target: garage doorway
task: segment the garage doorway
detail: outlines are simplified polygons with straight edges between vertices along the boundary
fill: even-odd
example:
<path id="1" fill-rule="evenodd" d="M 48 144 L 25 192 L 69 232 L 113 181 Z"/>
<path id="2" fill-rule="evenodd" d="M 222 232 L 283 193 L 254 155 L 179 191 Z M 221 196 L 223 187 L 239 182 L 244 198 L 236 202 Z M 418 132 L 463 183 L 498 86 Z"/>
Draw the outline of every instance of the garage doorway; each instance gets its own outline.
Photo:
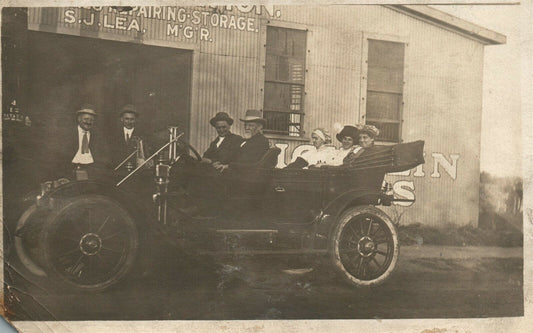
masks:
<path id="1" fill-rule="evenodd" d="M 92 103 L 99 114 L 95 130 L 106 137 L 119 127 L 119 111 L 124 104 L 134 104 L 141 113 L 139 128 L 152 136 L 155 144 L 159 144 L 162 138 L 166 138 L 166 128 L 170 125 L 178 125 L 187 139 L 189 134 L 192 51 L 65 35 L 41 32 L 29 31 L 28 36 L 29 91 L 28 100 L 35 132 L 40 134 L 33 140 L 42 154 L 43 167 L 54 167 L 48 162 L 61 147 L 61 138 L 71 132 L 75 126 L 75 111 L 84 103 Z"/>

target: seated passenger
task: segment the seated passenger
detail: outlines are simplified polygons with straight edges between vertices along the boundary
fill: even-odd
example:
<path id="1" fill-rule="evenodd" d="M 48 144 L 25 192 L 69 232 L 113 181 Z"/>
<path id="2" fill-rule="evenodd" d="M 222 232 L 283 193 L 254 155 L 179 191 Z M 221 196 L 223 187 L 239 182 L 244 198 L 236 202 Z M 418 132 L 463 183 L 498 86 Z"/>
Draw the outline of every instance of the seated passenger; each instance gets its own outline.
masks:
<path id="1" fill-rule="evenodd" d="M 213 165 L 216 169 L 222 172 L 227 169 L 233 167 L 252 165 L 260 160 L 270 147 L 268 139 L 263 135 L 262 130 L 266 123 L 266 119 L 262 118 L 262 112 L 258 110 L 247 110 L 244 119 L 239 119 L 245 123 L 245 127 L 244 140 L 241 144 L 239 149 L 236 154 L 234 159 L 228 163 L 215 162 Z"/>
<path id="2" fill-rule="evenodd" d="M 266 124 L 266 120 L 262 117 L 262 112 L 258 110 L 247 110 L 245 117 L 241 119 L 245 124 L 244 140 L 240 145 L 239 149 L 232 159 L 223 164 L 221 161 L 216 161 L 211 164 L 219 172 L 212 172 L 201 170 L 195 173 L 195 181 L 189 182 L 187 192 L 195 203 L 188 203 L 192 206 L 180 209 L 182 213 L 192 216 L 196 215 L 211 216 L 224 210 L 228 202 L 228 191 L 245 193 L 247 189 L 231 182 L 236 178 L 231 176 L 241 176 L 242 168 L 249 168 L 254 166 L 263 157 L 270 147 L 268 139 L 262 133 L 263 126 Z"/>
<path id="3" fill-rule="evenodd" d="M 311 141 L 314 147 L 315 148 L 305 152 L 292 163 L 285 168 L 320 167 L 326 165 L 330 165 L 336 152 L 335 148 L 329 144 L 331 143 L 331 138 L 328 132 L 321 128 L 317 128 L 312 132 L 311 137 Z"/>
<path id="4" fill-rule="evenodd" d="M 225 112 L 219 112 L 210 120 L 210 124 L 216 129 L 218 136 L 212 141 L 209 147 L 205 152 L 201 162 L 211 164 L 217 162 L 224 164 L 226 164 L 235 159 L 235 156 L 238 154 L 240 146 L 243 140 L 241 136 L 231 133 L 231 127 L 233 123 L 233 119 Z"/>
<path id="5" fill-rule="evenodd" d="M 339 166 L 343 164 L 343 160 L 348 154 L 362 148 L 356 144 L 359 136 L 359 129 L 353 126 L 347 125 L 336 135 L 337 140 L 341 142 L 342 146 L 338 149 L 334 155 L 330 165 L 335 166 Z"/>
<path id="6" fill-rule="evenodd" d="M 375 139 L 380 133 L 376 127 L 372 125 L 364 125 L 359 131 L 359 144 L 361 147 L 361 149 L 350 152 L 343 160 L 343 164 L 348 165 L 354 162 L 362 155 L 373 148 Z"/>

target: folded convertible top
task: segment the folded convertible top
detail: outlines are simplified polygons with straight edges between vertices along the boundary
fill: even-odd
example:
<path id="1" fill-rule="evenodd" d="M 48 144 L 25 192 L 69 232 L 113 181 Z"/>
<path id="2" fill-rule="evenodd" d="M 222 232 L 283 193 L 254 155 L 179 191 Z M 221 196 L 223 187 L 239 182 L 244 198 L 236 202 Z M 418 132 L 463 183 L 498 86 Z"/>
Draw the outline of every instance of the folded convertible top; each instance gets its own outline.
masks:
<path id="1" fill-rule="evenodd" d="M 425 162 L 423 154 L 424 146 L 425 141 L 420 140 L 412 142 L 398 144 L 390 146 L 375 146 L 366 150 L 354 161 L 349 165 L 344 167 L 351 170 L 357 170 L 380 169 L 387 173 L 392 172 L 398 172 L 411 169 Z"/>

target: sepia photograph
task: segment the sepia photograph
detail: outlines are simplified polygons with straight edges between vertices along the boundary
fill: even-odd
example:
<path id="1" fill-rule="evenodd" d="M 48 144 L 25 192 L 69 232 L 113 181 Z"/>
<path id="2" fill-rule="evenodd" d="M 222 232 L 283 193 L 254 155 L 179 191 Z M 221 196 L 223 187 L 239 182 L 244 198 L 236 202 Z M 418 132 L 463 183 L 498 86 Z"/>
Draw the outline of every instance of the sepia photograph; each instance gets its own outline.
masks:
<path id="1" fill-rule="evenodd" d="M 85 6 L 2 7 L 1 16 L 3 292 L 2 316 L 21 332 L 238 331 L 301 331 L 307 323 L 320 331 L 357 330 L 384 321 L 375 331 L 409 331 L 410 321 L 415 332 L 472 332 L 527 331 L 527 247 L 533 215 L 523 196 L 533 179 L 527 154 L 531 116 L 522 99 L 525 62 L 524 3 L 493 4 L 300 4 Z M 485 319 L 472 326 L 470 319 Z M 431 324 L 426 319 L 446 320 Z"/>

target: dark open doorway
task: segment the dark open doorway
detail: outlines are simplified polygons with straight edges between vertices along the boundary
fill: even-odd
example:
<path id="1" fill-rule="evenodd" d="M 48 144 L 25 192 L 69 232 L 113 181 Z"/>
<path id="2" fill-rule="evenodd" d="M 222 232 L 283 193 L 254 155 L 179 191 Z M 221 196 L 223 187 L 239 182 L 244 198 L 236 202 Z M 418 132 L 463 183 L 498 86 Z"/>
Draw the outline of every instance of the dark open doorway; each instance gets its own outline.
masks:
<path id="1" fill-rule="evenodd" d="M 189 130 L 191 71 L 192 51 L 97 39 L 30 31 L 28 35 L 29 92 L 28 97 L 29 108 L 33 117 L 34 129 L 39 134 L 34 143 L 43 154 L 42 167 L 54 167 L 48 162 L 61 148 L 61 138 L 75 127 L 75 111 L 84 103 L 90 103 L 96 106 L 98 114 L 96 129 L 106 136 L 112 131 L 116 130 L 119 123 L 119 112 L 122 106 L 130 103 L 134 104 L 141 113 L 138 125 L 148 134 L 160 133 L 154 137 L 163 138 L 167 125 L 178 125 L 188 138 Z"/>

